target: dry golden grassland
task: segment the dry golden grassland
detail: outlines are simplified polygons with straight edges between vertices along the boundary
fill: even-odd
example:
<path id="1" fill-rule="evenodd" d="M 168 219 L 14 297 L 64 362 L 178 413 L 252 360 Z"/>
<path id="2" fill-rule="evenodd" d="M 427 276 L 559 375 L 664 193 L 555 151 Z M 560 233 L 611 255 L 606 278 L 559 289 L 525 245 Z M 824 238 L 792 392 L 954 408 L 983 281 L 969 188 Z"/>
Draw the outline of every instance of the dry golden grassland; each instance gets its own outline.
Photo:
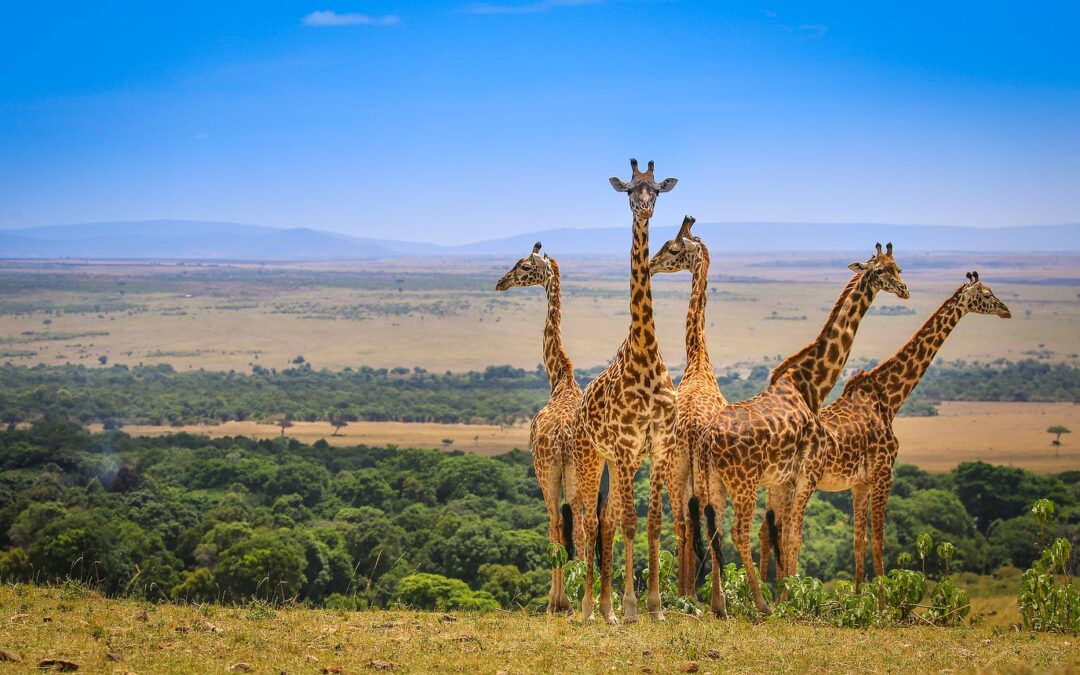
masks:
<path id="1" fill-rule="evenodd" d="M 978 460 L 1020 467 L 1033 471 L 1053 473 L 1080 468 L 1080 443 L 1066 436 L 1062 448 L 1051 448 L 1047 427 L 1058 424 L 1080 430 L 1080 405 L 1064 403 L 943 402 L 936 417 L 899 417 L 894 425 L 901 442 L 900 461 L 915 464 L 928 471 L 947 471 L 961 462 Z M 364 444 L 375 446 L 394 444 L 403 447 L 442 448 L 488 455 L 500 454 L 515 448 L 528 449 L 528 423 L 509 426 L 387 422 L 353 422 L 333 437 L 334 429 L 327 422 L 295 422 L 286 435 L 309 444 L 323 438 L 332 445 L 345 446 Z M 123 427 L 125 432 L 134 435 L 158 436 L 182 431 L 214 437 L 241 436 L 272 438 L 280 436 L 280 427 L 248 420 L 217 425 L 189 425 L 181 427 L 132 425 Z M 453 440 L 452 445 L 443 444 L 444 439 Z M 102 426 L 92 425 L 95 432 Z"/>
<path id="2" fill-rule="evenodd" d="M 397 261 L 330 266 L 177 265 L 0 263 L 0 276 L 9 280 L 0 296 L 0 306 L 82 306 L 80 313 L 0 313 L 0 361 L 21 364 L 97 363 L 101 355 L 111 364 L 168 363 L 178 368 L 249 371 L 254 363 L 280 370 L 301 354 L 317 368 L 420 366 L 433 371 L 480 369 L 496 363 L 532 368 L 540 362 L 545 300 L 539 288 L 494 292 L 494 281 L 515 261 Z M 905 305 L 916 313 L 897 316 L 873 315 L 864 322 L 851 361 L 889 356 L 963 279 L 963 271 L 979 265 L 985 281 L 1013 308 L 1014 318 L 969 317 L 942 350 L 941 359 L 983 360 L 1041 355 L 1053 361 L 1080 361 L 1080 309 L 1074 259 L 1039 258 L 990 261 L 960 257 L 904 271 L 913 294 L 908 302 L 883 294 L 876 305 Z M 845 259 L 806 258 L 778 268 L 773 260 L 714 256 L 708 324 L 710 354 L 719 369 L 755 364 L 789 354 L 813 338 L 848 276 Z M 564 261 L 564 333 L 568 352 L 580 369 L 605 364 L 624 337 L 628 323 L 626 261 L 610 259 L 568 259 Z M 661 343 L 670 365 L 684 361 L 683 330 L 689 287 L 689 274 L 657 277 L 655 305 Z M 102 312 L 84 311 L 100 303 Z"/>
<path id="3" fill-rule="evenodd" d="M 556 672 L 720 673 L 727 672 L 1073 672 L 1080 664 L 1080 647 L 1076 638 L 1042 634 L 1037 636 L 998 626 L 951 629 L 924 627 L 858 630 L 785 623 L 752 624 L 741 620 L 716 621 L 669 613 L 667 622 L 614 627 L 595 622 L 583 627 L 568 620 L 515 612 L 476 614 L 397 611 L 340 612 L 322 610 L 163 605 L 89 597 L 79 598 L 55 589 L 0 586 L 0 650 L 18 662 L 0 660 L 0 672 L 31 672 L 44 659 L 77 663 L 80 672 L 159 672 L 182 673 L 233 672 L 282 673 L 449 672 L 515 673 Z"/>
<path id="4" fill-rule="evenodd" d="M 982 460 L 990 463 L 1016 466 L 1033 471 L 1051 473 L 1080 469 L 1080 442 L 1075 443 L 1065 440 L 1060 448 L 1051 447 L 1051 437 L 1045 431 L 1050 426 L 1058 424 L 1080 429 L 1080 405 L 1071 403 L 1028 403 L 944 402 L 939 407 L 939 417 L 898 417 L 894 428 L 901 443 L 899 460 L 917 465 L 927 471 L 947 471 L 962 461 Z"/>

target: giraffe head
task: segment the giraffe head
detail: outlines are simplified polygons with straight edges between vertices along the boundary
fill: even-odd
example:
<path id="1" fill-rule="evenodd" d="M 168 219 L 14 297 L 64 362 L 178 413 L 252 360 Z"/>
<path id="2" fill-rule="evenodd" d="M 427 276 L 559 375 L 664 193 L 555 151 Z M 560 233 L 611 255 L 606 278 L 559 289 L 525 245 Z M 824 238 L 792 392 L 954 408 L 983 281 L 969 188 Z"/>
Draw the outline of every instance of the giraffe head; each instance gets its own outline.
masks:
<path id="1" fill-rule="evenodd" d="M 1008 307 L 994 294 L 990 288 L 981 282 L 977 270 L 967 273 L 968 282 L 961 287 L 958 292 L 960 296 L 959 304 L 964 311 L 981 314 L 994 315 L 1004 318 L 1011 318 L 1011 313 Z"/>
<path id="2" fill-rule="evenodd" d="M 503 291 L 516 286 L 546 286 L 553 274 L 551 263 L 547 256 L 539 253 L 541 246 L 541 242 L 536 242 L 531 254 L 519 260 L 496 284 L 496 291 Z"/>
<path id="3" fill-rule="evenodd" d="M 681 228 L 673 239 L 667 241 L 650 261 L 650 274 L 671 273 L 687 270 L 692 270 L 701 258 L 703 253 L 704 245 L 699 238 L 691 234 L 691 228 L 696 221 L 692 216 L 685 216 Z"/>
<path id="4" fill-rule="evenodd" d="M 849 269 L 866 276 L 875 291 L 884 291 L 892 293 L 903 299 L 909 298 L 910 294 L 907 286 L 900 276 L 902 271 L 897 264 L 893 256 L 893 247 L 892 242 L 888 243 L 884 252 L 880 243 L 876 243 L 876 253 L 867 262 L 855 262 L 849 265 Z"/>
<path id="5" fill-rule="evenodd" d="M 678 181 L 674 178 L 669 178 L 657 183 L 653 175 L 654 163 L 650 159 L 646 172 L 639 172 L 637 159 L 631 159 L 632 177 L 629 182 L 625 182 L 617 177 L 611 177 L 609 180 L 616 191 L 628 193 L 631 210 L 636 217 L 648 219 L 652 217 L 654 206 L 659 193 L 671 191 Z"/>

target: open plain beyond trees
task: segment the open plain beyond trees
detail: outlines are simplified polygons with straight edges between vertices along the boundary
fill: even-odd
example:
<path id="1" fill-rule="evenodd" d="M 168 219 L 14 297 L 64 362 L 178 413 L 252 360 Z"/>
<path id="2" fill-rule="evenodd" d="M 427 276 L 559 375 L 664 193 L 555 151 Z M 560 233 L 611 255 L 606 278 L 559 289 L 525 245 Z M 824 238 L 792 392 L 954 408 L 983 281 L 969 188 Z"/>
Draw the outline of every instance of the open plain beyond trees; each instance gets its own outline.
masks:
<path id="1" fill-rule="evenodd" d="M 899 417 L 894 425 L 902 444 L 899 460 L 930 471 L 946 471 L 965 461 L 982 461 L 1019 467 L 1038 472 L 1053 473 L 1080 468 L 1080 444 L 1067 439 L 1060 448 L 1052 447 L 1045 430 L 1052 422 L 1080 428 L 1080 406 L 1072 403 L 1023 403 L 946 401 L 938 405 L 938 415 L 930 417 Z M 309 444 L 324 438 L 332 446 L 370 445 L 449 449 L 485 455 L 497 455 L 511 450 L 528 448 L 529 427 L 524 422 L 511 425 L 414 423 L 367 421 L 351 422 L 337 432 L 327 421 L 295 422 L 287 430 L 287 436 Z M 280 437 L 282 431 L 278 425 L 247 420 L 213 425 L 204 424 L 179 426 L 127 425 L 122 429 L 133 436 L 161 436 L 181 431 L 218 438 L 229 436 L 246 436 L 263 439 Z M 102 424 L 93 424 L 91 430 L 100 430 Z"/>
<path id="2" fill-rule="evenodd" d="M 153 410 L 71 410 L 72 417 L 85 423 L 122 422 L 129 433 L 154 435 L 182 429 L 217 437 L 226 435 L 277 436 L 279 417 L 292 416 L 287 435 L 307 442 L 438 447 L 490 455 L 527 446 L 527 428 L 521 423 L 546 399 L 546 383 L 537 371 L 545 299 L 533 288 L 497 293 L 492 284 L 513 260 L 435 258 L 344 263 L 292 264 L 71 261 L 0 261 L 0 362 L 21 366 L 77 364 L 92 368 L 166 364 L 179 375 L 201 371 L 274 374 L 274 392 L 253 381 L 241 395 L 205 391 L 200 405 L 184 400 L 163 372 L 156 396 L 176 399 Z M 991 363 L 1000 361 L 1080 365 L 1080 280 L 1075 278 L 1076 257 L 1060 256 L 907 254 L 898 248 L 913 295 L 906 303 L 882 297 L 862 326 L 850 364 L 861 368 L 891 354 L 974 266 L 1014 312 L 1011 320 L 974 316 L 964 320 L 942 350 L 937 363 Z M 720 252 L 714 261 L 709 304 L 709 346 L 716 369 L 743 381 L 722 385 L 733 401 L 753 394 L 767 368 L 811 338 L 848 273 L 845 266 L 855 254 L 808 254 L 787 258 L 782 266 L 763 256 L 726 257 Z M 1080 429 L 1075 389 L 1054 379 L 1055 391 L 1006 391 L 975 377 L 931 385 L 934 370 L 915 395 L 932 392 L 938 416 L 898 419 L 903 461 L 941 471 L 973 458 L 1049 472 L 1080 467 L 1071 437 L 1054 449 L 1044 429 L 1056 424 Z M 579 370 L 603 366 L 628 322 L 624 259 L 564 258 L 565 343 Z M 675 370 L 683 360 L 683 324 L 690 279 L 679 275 L 658 277 L 656 287 L 658 325 L 663 348 Z M 378 382 L 382 392 L 360 408 L 353 390 L 336 397 L 332 373 L 347 368 L 398 368 Z M 442 373 L 483 372 L 494 363 L 526 369 L 530 380 L 506 380 L 494 391 L 486 383 L 470 390 L 467 400 L 456 395 L 465 380 Z M 103 406 L 100 390 L 83 390 L 54 378 L 35 385 L 51 393 L 33 395 L 22 407 L 66 395 Z M 394 390 L 401 377 L 413 377 L 419 367 L 432 375 L 417 394 Z M 294 381 L 326 379 L 307 399 L 285 372 L 301 367 L 313 370 Z M 331 408 L 353 417 L 336 433 L 325 420 Z M 1011 382 L 1026 381 L 1022 371 Z"/>
<path id="3" fill-rule="evenodd" d="M 61 590 L 0 586 L 0 615 L 5 627 L 0 648 L 21 662 L 0 664 L 0 670 L 30 669 L 47 658 L 77 663 L 80 672 L 117 671 L 191 673 L 222 672 L 356 673 L 361 672 L 604 672 L 755 672 L 803 673 L 808 672 L 1073 672 L 1080 664 L 1080 644 L 1075 637 L 1052 635 L 1032 636 L 996 626 L 950 629 L 922 627 L 858 630 L 799 624 L 703 620 L 673 613 L 663 624 L 648 622 L 614 628 L 597 623 L 582 627 L 564 619 L 529 615 L 522 611 L 479 614 L 396 611 L 343 612 L 300 608 L 265 610 L 204 605 L 156 604 L 91 597 L 79 599 L 65 598 Z"/>
<path id="4" fill-rule="evenodd" d="M 283 370 L 300 354 L 317 369 L 421 367 L 433 372 L 479 370 L 495 363 L 533 370 L 538 365 L 546 299 L 535 288 L 496 293 L 494 283 L 515 261 L 487 258 L 398 260 L 331 264 L 271 264 L 0 261 L 0 361 L 21 365 L 77 363 L 169 364 L 178 370 L 199 369 L 250 372 L 254 365 Z M 1080 288 L 1076 257 L 907 254 L 896 242 L 913 298 L 905 302 L 883 297 L 861 328 L 851 356 L 852 366 L 889 356 L 964 278 L 964 272 L 974 268 L 1014 312 L 1013 320 L 969 316 L 942 349 L 939 360 L 983 361 L 1032 357 L 1054 362 L 1080 362 Z M 715 246 L 707 328 L 712 363 L 720 370 L 748 368 L 794 352 L 813 337 L 849 274 L 845 265 L 866 253 L 788 255 L 781 267 L 767 257 L 724 258 L 720 244 Z M 624 336 L 628 321 L 626 262 L 623 258 L 578 259 L 550 250 L 563 263 L 564 336 L 569 354 L 580 370 L 604 365 Z M 683 331 L 690 279 L 682 274 L 657 279 L 655 286 L 657 324 L 666 359 L 672 366 L 684 362 Z"/>

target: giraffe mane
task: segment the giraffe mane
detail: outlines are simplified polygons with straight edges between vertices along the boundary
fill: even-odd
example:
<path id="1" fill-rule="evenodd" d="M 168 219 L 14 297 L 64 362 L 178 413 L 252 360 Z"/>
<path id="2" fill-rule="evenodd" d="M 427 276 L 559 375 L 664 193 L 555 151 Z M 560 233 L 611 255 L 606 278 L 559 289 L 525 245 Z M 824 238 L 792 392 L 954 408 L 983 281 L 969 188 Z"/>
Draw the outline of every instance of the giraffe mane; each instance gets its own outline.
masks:
<path id="1" fill-rule="evenodd" d="M 773 370 L 770 379 L 770 384 L 775 384 L 780 377 L 784 375 L 794 362 L 802 359 L 824 339 L 829 328 L 835 323 L 841 309 L 844 304 L 864 277 L 864 273 L 859 273 L 854 275 L 839 295 L 827 319 L 824 323 L 821 330 L 815 339 L 794 354 L 788 357 Z"/>
<path id="2" fill-rule="evenodd" d="M 844 387 L 842 395 L 847 394 L 849 390 L 853 391 L 865 382 L 870 384 L 873 389 L 877 389 L 875 376 L 881 367 L 893 359 L 892 355 L 869 370 L 861 370 L 849 378 Z M 902 344 L 900 350 L 902 351 L 905 346 L 923 332 L 940 313 L 946 305 L 958 299 L 970 285 L 962 284 L 955 292 L 944 300 L 924 321 L 916 330 L 909 339 Z"/>

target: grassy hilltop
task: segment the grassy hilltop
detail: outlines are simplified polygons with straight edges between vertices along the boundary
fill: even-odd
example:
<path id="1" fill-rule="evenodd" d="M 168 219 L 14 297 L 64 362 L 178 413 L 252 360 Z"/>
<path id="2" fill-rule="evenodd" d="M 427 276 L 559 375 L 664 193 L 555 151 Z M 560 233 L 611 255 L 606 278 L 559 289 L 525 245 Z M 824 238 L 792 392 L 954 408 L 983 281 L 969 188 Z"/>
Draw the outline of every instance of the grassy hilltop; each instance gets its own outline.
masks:
<path id="1" fill-rule="evenodd" d="M 638 625 L 611 627 L 596 622 L 584 627 L 563 619 L 509 612 L 478 614 L 395 611 L 342 612 L 306 609 L 272 609 L 262 605 L 233 608 L 111 600 L 66 589 L 0 586 L 1 650 L 20 662 L 0 662 L 0 672 L 34 669 L 45 658 L 78 663 L 80 672 L 281 672 L 296 673 L 389 671 L 394 672 L 689 672 L 924 671 L 965 670 L 1070 672 L 1080 666 L 1080 644 L 1075 637 L 1042 634 L 1037 637 L 996 626 L 951 629 L 927 627 L 857 630 L 788 623 L 699 620 L 672 612 L 662 625 L 646 620 Z"/>

